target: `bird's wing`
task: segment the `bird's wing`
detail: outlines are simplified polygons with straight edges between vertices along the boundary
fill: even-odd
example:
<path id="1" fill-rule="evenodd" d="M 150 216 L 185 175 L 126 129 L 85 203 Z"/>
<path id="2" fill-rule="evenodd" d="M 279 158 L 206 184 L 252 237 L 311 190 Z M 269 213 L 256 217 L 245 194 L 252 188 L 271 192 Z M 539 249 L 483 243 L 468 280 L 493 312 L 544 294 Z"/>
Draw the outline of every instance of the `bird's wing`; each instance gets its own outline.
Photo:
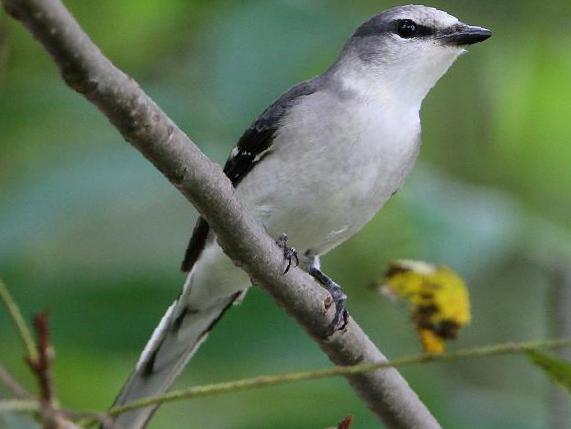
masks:
<path id="1" fill-rule="evenodd" d="M 231 153 L 224 167 L 224 172 L 236 188 L 239 184 L 261 159 L 271 152 L 275 135 L 281 120 L 292 106 L 298 102 L 300 98 L 314 93 L 316 89 L 315 78 L 301 83 L 291 88 L 261 114 L 244 133 Z M 206 244 L 209 232 L 209 225 L 203 217 L 198 218 L 181 266 L 182 271 L 189 272 L 199 257 Z"/>

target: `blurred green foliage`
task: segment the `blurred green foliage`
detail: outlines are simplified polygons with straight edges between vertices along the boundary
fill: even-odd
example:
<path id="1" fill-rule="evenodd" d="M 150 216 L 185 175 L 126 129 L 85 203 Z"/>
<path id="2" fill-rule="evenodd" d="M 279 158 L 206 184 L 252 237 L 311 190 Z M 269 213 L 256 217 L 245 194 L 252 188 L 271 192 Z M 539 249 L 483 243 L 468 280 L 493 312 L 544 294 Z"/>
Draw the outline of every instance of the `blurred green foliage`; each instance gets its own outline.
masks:
<path id="1" fill-rule="evenodd" d="M 438 0 L 432 3 L 468 22 L 493 28 L 494 37 L 461 59 L 426 99 L 423 112 L 424 147 L 420 162 L 404 190 L 359 235 L 324 259 L 324 267 L 349 292 L 351 313 L 390 357 L 420 350 L 405 312 L 366 289 L 391 259 L 407 257 L 448 264 L 463 273 L 471 286 L 474 321 L 455 347 L 551 336 L 550 281 L 533 261 L 569 261 L 571 244 L 571 3 L 567 0 L 549 2 Z M 10 31 L 1 45 L 10 53 L 0 75 L 0 273 L 27 315 L 49 307 L 57 352 L 56 379 L 62 402 L 71 407 L 94 409 L 110 404 L 159 318 L 184 281 L 177 269 L 196 216 L 191 206 L 139 155 L 126 144 L 98 111 L 64 86 L 49 58 L 17 23 L 3 21 Z M 395 3 L 369 0 L 261 0 L 257 1 L 185 0 L 65 1 L 104 53 L 139 82 L 208 155 L 221 163 L 247 124 L 288 86 L 322 71 L 334 58 L 346 37 L 363 19 Z M 546 381 L 522 358 L 509 357 L 402 370 L 411 384 L 447 429 L 545 429 L 549 427 Z M 352 413 L 357 428 L 376 427 L 376 420 L 340 378 L 166 405 L 157 415 L 151 428 L 324 428 Z M 261 290 L 253 289 L 242 306 L 231 311 L 198 354 L 178 385 L 212 382 L 266 373 L 322 367 L 330 364 L 313 343 Z M 31 382 L 22 361 L 22 351 L 4 313 L 0 313 L 0 358 L 27 382 Z M 0 426 L 26 428 L 26 423 L 13 418 Z"/>
<path id="2" fill-rule="evenodd" d="M 528 356 L 534 364 L 543 369 L 548 377 L 555 383 L 566 389 L 571 395 L 571 364 L 566 360 L 554 356 L 550 353 L 534 351 L 528 353 Z"/>

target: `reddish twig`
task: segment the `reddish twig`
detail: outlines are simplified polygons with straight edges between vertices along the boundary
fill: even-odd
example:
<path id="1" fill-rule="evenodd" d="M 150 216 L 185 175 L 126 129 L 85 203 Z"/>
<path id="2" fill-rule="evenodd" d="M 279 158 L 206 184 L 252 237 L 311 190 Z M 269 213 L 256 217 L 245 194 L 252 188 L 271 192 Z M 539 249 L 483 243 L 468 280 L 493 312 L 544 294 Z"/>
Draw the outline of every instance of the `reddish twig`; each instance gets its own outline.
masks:
<path id="1" fill-rule="evenodd" d="M 27 362 L 32 371 L 35 375 L 39 385 L 40 391 L 40 398 L 43 403 L 50 406 L 55 406 L 55 401 L 54 390 L 51 373 L 51 347 L 49 341 L 49 334 L 48 313 L 45 311 L 35 316 L 34 321 L 34 326 L 36 330 L 38 353 L 37 359 L 28 356 Z"/>
<path id="2" fill-rule="evenodd" d="M 36 333 L 37 345 L 37 349 L 38 353 L 36 358 L 28 357 L 27 360 L 29 366 L 36 377 L 39 387 L 39 400 L 41 404 L 40 416 L 44 429 L 79 429 L 78 426 L 71 422 L 70 417 L 67 412 L 59 408 L 52 377 L 51 364 L 53 357 L 53 349 L 50 343 L 50 332 L 48 320 L 48 311 L 37 314 L 34 318 L 34 325 Z"/>
<path id="3" fill-rule="evenodd" d="M 353 415 L 352 417 L 351 415 L 346 417 L 340 422 L 339 422 L 337 427 L 335 428 L 332 427 L 327 429 L 349 429 L 350 425 L 351 426 L 353 419 Z"/>
<path id="4" fill-rule="evenodd" d="M 352 423 L 353 419 L 353 416 L 347 416 L 346 418 L 341 421 L 338 425 L 337 429 L 348 429 Z"/>
<path id="5" fill-rule="evenodd" d="M 39 400 L 41 404 L 40 414 L 44 429 L 79 429 L 76 425 L 71 422 L 65 412 L 59 408 L 55 393 L 51 369 L 51 363 L 53 356 L 53 350 L 49 342 L 50 334 L 48 319 L 48 313 L 45 311 L 35 316 L 34 321 L 34 325 L 36 332 L 38 353 L 36 358 L 28 357 L 27 360 L 29 366 L 36 377 L 39 387 Z"/>

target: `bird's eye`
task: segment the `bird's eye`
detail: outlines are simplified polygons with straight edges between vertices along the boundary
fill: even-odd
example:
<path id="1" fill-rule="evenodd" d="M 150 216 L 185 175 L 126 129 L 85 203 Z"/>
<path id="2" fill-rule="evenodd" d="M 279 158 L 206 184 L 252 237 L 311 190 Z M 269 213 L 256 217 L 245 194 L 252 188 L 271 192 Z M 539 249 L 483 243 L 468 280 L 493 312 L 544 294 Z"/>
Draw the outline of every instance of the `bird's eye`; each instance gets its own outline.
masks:
<path id="1" fill-rule="evenodd" d="M 415 22 L 411 20 L 407 19 L 397 21 L 397 33 L 400 37 L 405 38 L 411 38 L 415 36 L 417 32 L 417 26 Z"/>

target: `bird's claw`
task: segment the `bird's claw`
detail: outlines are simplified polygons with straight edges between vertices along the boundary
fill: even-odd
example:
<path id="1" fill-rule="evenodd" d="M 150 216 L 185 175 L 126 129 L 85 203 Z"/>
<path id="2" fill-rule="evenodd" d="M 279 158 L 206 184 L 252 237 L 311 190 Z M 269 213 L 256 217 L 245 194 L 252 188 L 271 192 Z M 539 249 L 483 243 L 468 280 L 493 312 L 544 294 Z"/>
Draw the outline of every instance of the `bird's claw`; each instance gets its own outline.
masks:
<path id="1" fill-rule="evenodd" d="M 287 241 L 288 239 L 287 234 L 283 233 L 276 241 L 276 243 L 283 251 L 284 259 L 287 264 L 285 269 L 283 273 L 284 275 L 289 271 L 294 263 L 296 268 L 299 264 L 299 260 L 296 249 L 291 247 L 287 246 Z"/>
<path id="2" fill-rule="evenodd" d="M 309 273 L 310 275 L 316 279 L 319 283 L 323 285 L 330 295 L 324 303 L 324 308 L 328 309 L 331 305 L 335 304 L 335 314 L 328 328 L 327 337 L 332 336 L 335 332 L 344 330 L 348 323 L 349 316 L 346 305 L 347 297 L 340 286 L 327 276 L 315 267 L 311 267 Z"/>
<path id="3" fill-rule="evenodd" d="M 330 294 L 332 301 L 335 305 L 335 314 L 331 323 L 329 326 L 328 331 L 329 331 L 328 336 L 332 335 L 338 331 L 343 331 L 346 327 L 348 323 L 348 318 L 349 316 L 346 304 L 347 298 L 346 294 L 343 291 L 340 286 L 334 283 L 329 287 L 327 289 Z"/>

